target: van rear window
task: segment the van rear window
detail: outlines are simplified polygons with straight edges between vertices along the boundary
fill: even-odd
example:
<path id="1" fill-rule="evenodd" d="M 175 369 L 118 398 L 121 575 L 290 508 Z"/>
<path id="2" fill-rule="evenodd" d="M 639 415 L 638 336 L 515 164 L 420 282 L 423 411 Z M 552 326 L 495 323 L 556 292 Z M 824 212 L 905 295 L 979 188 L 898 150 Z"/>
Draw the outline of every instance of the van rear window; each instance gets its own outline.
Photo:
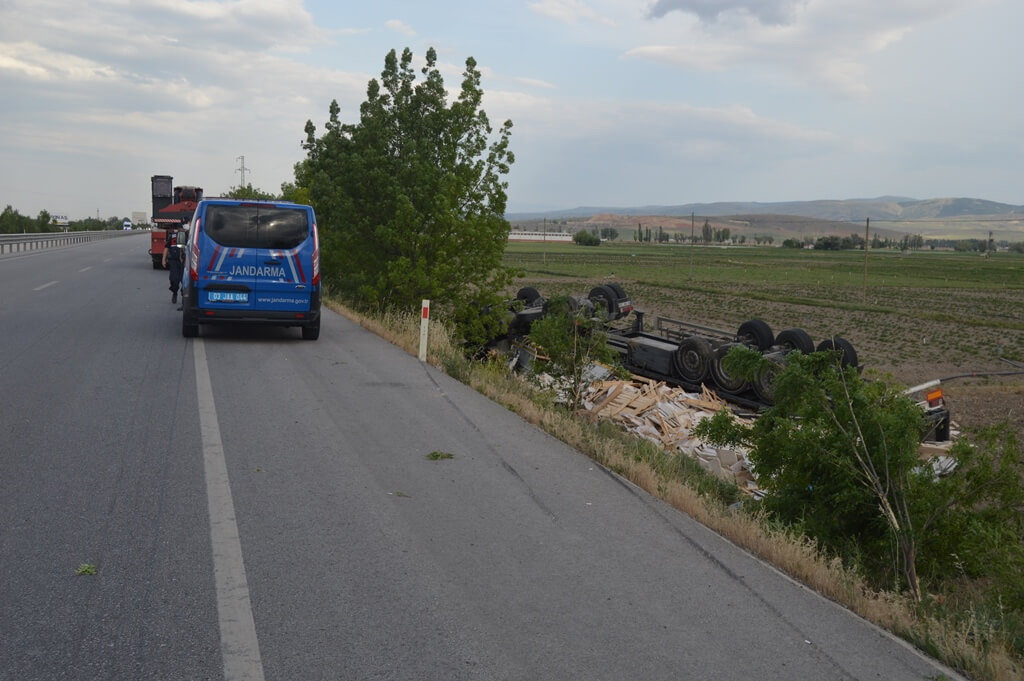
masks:
<path id="1" fill-rule="evenodd" d="M 304 208 L 292 208 L 249 204 L 245 205 L 209 205 L 206 210 L 206 221 L 203 228 L 207 235 L 222 246 L 244 248 L 291 249 L 300 245 L 309 235 L 307 212 Z"/>

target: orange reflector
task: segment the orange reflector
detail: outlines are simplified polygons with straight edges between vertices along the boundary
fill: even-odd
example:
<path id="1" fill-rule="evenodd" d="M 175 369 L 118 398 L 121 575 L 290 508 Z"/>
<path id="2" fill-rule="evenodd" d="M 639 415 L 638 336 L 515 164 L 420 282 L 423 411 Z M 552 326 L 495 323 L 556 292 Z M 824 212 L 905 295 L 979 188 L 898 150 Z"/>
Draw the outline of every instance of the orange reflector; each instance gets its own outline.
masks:
<path id="1" fill-rule="evenodd" d="M 931 391 L 926 394 L 926 399 L 930 407 L 931 406 L 937 406 L 941 401 L 943 397 L 943 392 L 941 388 L 936 390 Z"/>

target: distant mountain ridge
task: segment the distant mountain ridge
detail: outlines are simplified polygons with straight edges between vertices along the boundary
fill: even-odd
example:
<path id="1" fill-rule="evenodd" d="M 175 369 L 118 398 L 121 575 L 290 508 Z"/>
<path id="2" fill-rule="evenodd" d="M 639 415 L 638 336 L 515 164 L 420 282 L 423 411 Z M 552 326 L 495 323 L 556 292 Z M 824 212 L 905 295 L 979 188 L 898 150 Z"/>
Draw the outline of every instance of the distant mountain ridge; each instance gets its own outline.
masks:
<path id="1" fill-rule="evenodd" d="M 732 202 L 698 203 L 669 206 L 615 207 L 579 207 L 570 209 L 535 212 L 510 213 L 505 216 L 510 220 L 526 220 L 580 218 L 601 214 L 614 214 L 630 216 L 688 216 L 692 214 L 703 217 L 776 214 L 846 222 L 859 222 L 868 218 L 878 220 L 918 220 L 984 216 L 994 217 L 1024 215 L 1024 206 L 1007 204 L 972 198 L 940 198 L 920 200 L 906 197 L 883 196 L 875 198 L 781 202 Z"/>

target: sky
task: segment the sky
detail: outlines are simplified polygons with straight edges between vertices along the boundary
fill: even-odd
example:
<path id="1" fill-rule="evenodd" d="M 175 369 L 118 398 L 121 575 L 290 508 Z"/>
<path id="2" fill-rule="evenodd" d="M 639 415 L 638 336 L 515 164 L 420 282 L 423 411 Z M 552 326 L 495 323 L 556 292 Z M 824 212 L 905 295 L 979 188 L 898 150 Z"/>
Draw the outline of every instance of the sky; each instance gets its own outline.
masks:
<path id="1" fill-rule="evenodd" d="M 419 64 L 432 46 L 447 88 L 455 95 L 468 56 L 482 73 L 483 106 L 495 130 L 511 119 L 514 163 L 506 178 L 509 213 L 568 209 L 580 206 L 633 207 L 726 201 L 790 201 L 898 196 L 917 198 L 968 197 L 1024 205 L 1024 3 L 1019 0 L 414 0 L 0 0 L 0 203 L 32 217 L 42 210 L 76 219 L 150 213 L 150 176 L 172 175 L 176 184 L 201 186 L 212 197 L 244 182 L 273 193 L 293 177 L 308 119 L 322 132 L 331 101 L 338 100 L 342 122 L 356 122 L 370 79 L 379 78 L 388 51 L 409 48 Z"/>

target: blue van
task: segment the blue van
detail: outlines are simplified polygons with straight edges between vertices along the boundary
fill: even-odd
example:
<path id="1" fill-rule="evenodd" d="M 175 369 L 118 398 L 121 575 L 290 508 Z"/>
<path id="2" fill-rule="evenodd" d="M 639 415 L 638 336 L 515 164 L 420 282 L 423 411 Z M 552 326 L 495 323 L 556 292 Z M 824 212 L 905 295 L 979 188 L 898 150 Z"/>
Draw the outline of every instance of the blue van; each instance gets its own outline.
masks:
<path id="1" fill-rule="evenodd" d="M 182 309 L 182 335 L 195 338 L 203 324 L 263 324 L 300 327 L 304 340 L 317 340 L 320 329 L 321 287 L 319 267 L 319 245 L 315 215 L 310 206 L 281 201 L 211 199 L 198 202 L 188 231 Z"/>

